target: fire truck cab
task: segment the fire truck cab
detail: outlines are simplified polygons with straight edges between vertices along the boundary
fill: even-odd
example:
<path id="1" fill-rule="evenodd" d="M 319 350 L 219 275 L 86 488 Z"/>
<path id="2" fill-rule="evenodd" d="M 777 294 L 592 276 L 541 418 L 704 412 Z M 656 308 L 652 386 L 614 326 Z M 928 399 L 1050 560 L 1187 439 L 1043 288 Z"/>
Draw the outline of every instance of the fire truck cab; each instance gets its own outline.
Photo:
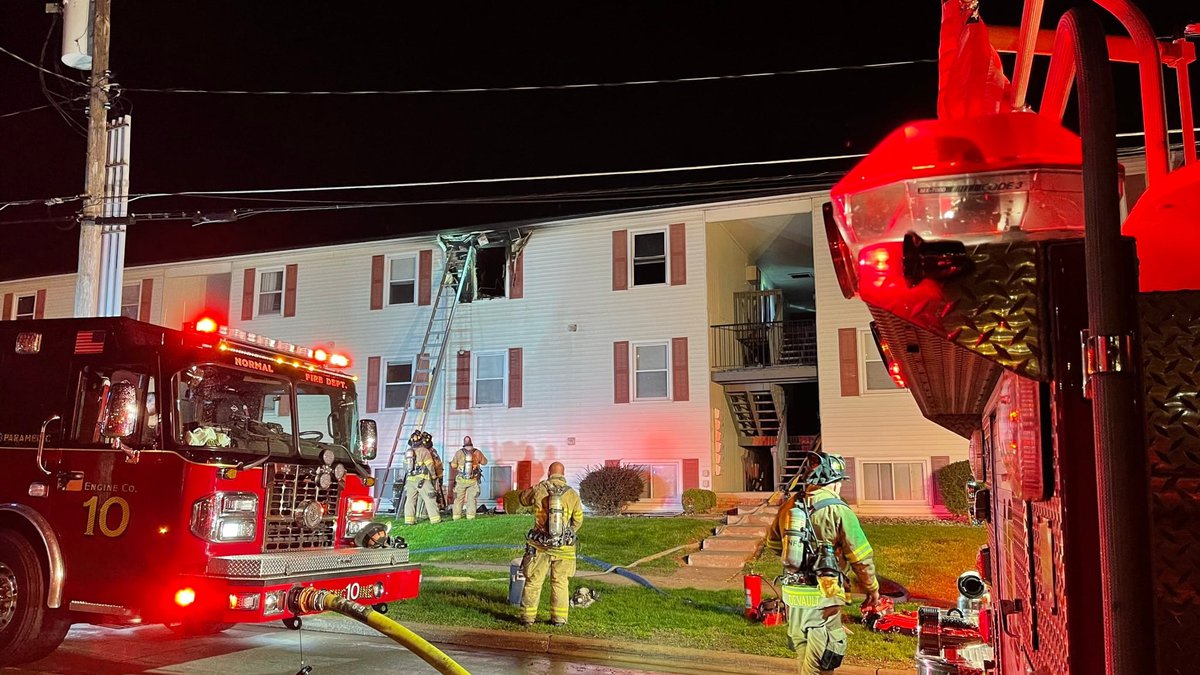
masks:
<path id="1" fill-rule="evenodd" d="M 355 601 L 374 606 L 417 596 L 421 572 L 399 539 L 392 546 L 372 522 L 376 506 L 365 461 L 376 455 L 375 421 L 359 419 L 354 379 L 338 368 L 350 365 L 346 358 L 221 326 L 206 318 L 183 332 L 122 318 L 13 321 L 0 323 L 0 585 L 0 666 L 36 660 L 57 648 L 72 623 L 119 625 L 164 623 L 183 633 L 215 633 L 235 623 L 296 619 L 287 599 L 289 590 L 309 586 L 336 591 Z"/>

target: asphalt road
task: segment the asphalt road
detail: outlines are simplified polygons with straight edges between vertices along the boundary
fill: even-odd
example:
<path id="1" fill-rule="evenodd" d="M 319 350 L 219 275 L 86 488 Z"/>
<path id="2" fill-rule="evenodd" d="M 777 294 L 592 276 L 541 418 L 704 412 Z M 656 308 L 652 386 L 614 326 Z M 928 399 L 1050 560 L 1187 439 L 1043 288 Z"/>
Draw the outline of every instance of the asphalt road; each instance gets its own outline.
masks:
<path id="1" fill-rule="evenodd" d="M 161 625 L 116 630 L 79 624 L 72 629 L 63 645 L 49 657 L 16 669 L 0 669 L 1 673 L 27 673 L 109 675 L 141 673 L 217 673 L 223 675 L 291 675 L 301 668 L 301 640 L 304 652 L 304 663 L 313 667 L 312 675 L 390 673 L 435 673 L 421 659 L 384 637 L 310 631 L 295 632 L 267 625 L 239 626 L 218 635 L 195 638 L 180 638 Z M 481 648 L 444 647 L 444 651 L 473 674 L 526 673 L 537 675 L 637 675 L 664 671 L 619 668 L 561 656 Z"/>

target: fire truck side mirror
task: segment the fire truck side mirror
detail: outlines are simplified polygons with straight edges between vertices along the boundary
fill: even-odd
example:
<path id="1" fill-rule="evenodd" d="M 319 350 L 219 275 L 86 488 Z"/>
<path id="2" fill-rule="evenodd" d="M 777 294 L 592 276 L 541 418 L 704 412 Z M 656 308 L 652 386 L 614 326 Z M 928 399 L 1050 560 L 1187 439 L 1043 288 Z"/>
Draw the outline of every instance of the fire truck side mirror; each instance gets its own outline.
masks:
<path id="1" fill-rule="evenodd" d="M 363 419 L 359 420 L 358 437 L 358 445 L 357 449 L 362 459 L 367 461 L 375 459 L 377 455 L 377 426 L 375 421 L 371 419 Z"/>
<path id="2" fill-rule="evenodd" d="M 134 385 L 126 381 L 121 381 L 110 387 L 105 405 L 105 415 L 102 428 L 102 436 L 107 440 L 118 440 L 132 435 L 136 430 L 139 413 L 138 392 Z"/>

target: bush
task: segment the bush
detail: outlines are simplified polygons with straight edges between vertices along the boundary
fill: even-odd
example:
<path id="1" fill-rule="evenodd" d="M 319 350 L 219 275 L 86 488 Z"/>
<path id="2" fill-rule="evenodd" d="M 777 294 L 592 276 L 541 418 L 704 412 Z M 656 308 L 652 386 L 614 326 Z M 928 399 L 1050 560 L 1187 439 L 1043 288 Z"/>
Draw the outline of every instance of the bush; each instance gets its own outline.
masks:
<path id="1" fill-rule="evenodd" d="M 947 465 L 936 472 L 937 484 L 943 503 L 948 510 L 955 515 L 964 516 L 968 513 L 968 502 L 966 494 L 966 483 L 973 479 L 970 463 L 964 460 Z"/>
<path id="2" fill-rule="evenodd" d="M 589 467 L 579 485 L 579 494 L 582 502 L 598 515 L 616 515 L 622 512 L 627 505 L 638 500 L 643 490 L 643 478 L 646 468 L 633 465 L 622 465 L 620 466 L 603 466 Z"/>
<path id="3" fill-rule="evenodd" d="M 520 490 L 511 490 L 503 495 L 503 503 L 505 514 L 532 514 L 536 511 L 534 506 L 524 506 L 520 504 L 519 499 Z"/>
<path id="4" fill-rule="evenodd" d="M 706 513 L 715 507 L 717 499 L 714 491 L 704 489 L 692 488 L 684 491 L 682 497 L 682 504 L 684 512 L 689 514 L 694 513 Z"/>

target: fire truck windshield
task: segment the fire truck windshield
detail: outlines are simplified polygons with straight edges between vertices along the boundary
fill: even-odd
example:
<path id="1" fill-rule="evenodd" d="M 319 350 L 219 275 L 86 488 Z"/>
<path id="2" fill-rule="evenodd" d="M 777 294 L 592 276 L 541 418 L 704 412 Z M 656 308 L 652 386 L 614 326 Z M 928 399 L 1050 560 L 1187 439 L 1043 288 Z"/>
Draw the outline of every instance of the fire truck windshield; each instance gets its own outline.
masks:
<path id="1" fill-rule="evenodd" d="M 319 457 L 322 450 L 328 448 L 348 458 L 356 428 L 357 412 L 354 396 L 347 390 L 313 382 L 294 383 L 288 379 L 211 364 L 190 366 L 175 376 L 177 423 L 177 441 L 184 446 L 222 448 L 259 455 Z"/>

